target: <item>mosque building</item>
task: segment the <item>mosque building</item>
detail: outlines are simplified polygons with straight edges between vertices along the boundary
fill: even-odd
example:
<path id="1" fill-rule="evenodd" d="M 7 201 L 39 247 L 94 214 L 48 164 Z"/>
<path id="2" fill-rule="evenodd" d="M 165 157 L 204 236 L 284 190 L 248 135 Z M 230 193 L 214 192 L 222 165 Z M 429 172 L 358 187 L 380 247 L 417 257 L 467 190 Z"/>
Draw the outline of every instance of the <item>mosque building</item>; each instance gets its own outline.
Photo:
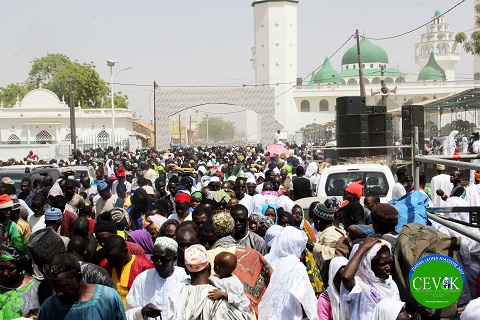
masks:
<path id="1" fill-rule="evenodd" d="M 252 3 L 254 14 L 254 44 L 252 61 L 255 72 L 257 85 L 270 85 L 275 87 L 275 118 L 282 130 L 292 135 L 308 125 L 315 124 L 319 125 L 334 124 L 336 115 L 336 98 L 343 96 L 359 96 L 359 75 L 357 49 L 356 44 L 344 52 L 339 68 L 332 65 L 327 56 L 320 70 L 313 73 L 308 81 L 303 82 L 297 78 L 297 12 L 298 0 L 257 0 Z M 420 42 L 415 45 L 414 58 L 420 69 L 417 79 L 407 80 L 407 74 L 389 64 L 389 58 L 387 52 L 377 44 L 365 37 L 360 38 L 360 47 L 366 95 L 367 105 L 378 105 L 382 104 L 381 79 L 391 91 L 386 98 L 387 111 L 400 110 L 402 105 L 440 98 L 458 92 L 473 88 L 475 81 L 455 79 L 455 65 L 460 59 L 461 45 L 454 42 L 454 34 L 445 21 L 441 11 L 437 10 L 421 36 Z M 247 121 L 249 128 L 255 131 L 256 121 L 247 113 Z M 439 116 L 427 119 L 432 126 L 439 124 Z M 469 121 L 478 123 L 477 118 Z"/>

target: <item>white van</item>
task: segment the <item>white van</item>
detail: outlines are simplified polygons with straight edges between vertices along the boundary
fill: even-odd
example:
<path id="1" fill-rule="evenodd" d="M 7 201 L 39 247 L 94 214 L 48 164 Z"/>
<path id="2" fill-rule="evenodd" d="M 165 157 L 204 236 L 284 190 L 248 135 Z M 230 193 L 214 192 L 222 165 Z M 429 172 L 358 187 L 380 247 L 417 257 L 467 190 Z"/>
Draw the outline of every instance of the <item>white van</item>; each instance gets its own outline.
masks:
<path id="1" fill-rule="evenodd" d="M 378 194 L 382 203 L 388 203 L 392 198 L 392 190 L 395 183 L 394 177 L 389 167 L 385 165 L 377 164 L 347 164 L 332 166 L 323 170 L 318 183 L 316 192 L 317 196 L 313 197 L 305 198 L 295 201 L 299 205 L 306 210 L 313 201 L 324 201 L 328 198 L 335 197 L 342 201 L 345 186 L 351 181 L 355 179 L 362 179 L 364 186 L 364 192 L 361 201 L 363 205 L 363 197 L 370 192 L 374 192 Z"/>

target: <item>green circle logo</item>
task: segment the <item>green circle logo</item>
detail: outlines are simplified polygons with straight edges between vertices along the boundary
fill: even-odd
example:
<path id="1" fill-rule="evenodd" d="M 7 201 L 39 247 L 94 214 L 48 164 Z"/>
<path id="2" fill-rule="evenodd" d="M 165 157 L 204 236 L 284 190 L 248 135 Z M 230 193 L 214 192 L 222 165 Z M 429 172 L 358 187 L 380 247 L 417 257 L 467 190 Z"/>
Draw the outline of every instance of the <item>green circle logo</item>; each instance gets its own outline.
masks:
<path id="1" fill-rule="evenodd" d="M 410 291 L 417 302 L 426 307 L 434 309 L 440 309 L 450 306 L 458 300 L 462 292 L 465 279 L 465 275 L 463 269 L 459 263 L 450 257 L 436 254 L 423 257 L 414 264 L 409 273 L 409 283 Z"/>

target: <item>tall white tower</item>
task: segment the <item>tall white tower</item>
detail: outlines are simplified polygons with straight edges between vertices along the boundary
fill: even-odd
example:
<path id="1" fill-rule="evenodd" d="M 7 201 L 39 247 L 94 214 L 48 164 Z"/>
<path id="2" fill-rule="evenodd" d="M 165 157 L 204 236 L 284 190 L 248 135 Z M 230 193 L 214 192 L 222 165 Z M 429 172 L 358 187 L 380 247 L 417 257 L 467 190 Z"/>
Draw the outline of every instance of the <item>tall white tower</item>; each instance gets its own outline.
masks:
<path id="1" fill-rule="evenodd" d="M 421 70 L 427 63 L 432 51 L 435 55 L 435 59 L 445 72 L 447 82 L 448 81 L 455 81 L 455 65 L 460 59 L 460 47 L 455 41 L 455 34 L 449 30 L 449 24 L 444 23 L 444 18 L 439 10 L 436 10 L 431 23 L 426 26 L 427 32 L 421 35 L 421 42 L 415 45 L 415 58 L 416 64 L 420 66 Z"/>
<path id="2" fill-rule="evenodd" d="M 474 59 L 474 79 L 476 80 L 480 80 L 480 56 L 478 55 L 473 55 Z M 476 12 L 475 7 L 476 9 L 479 5 L 480 7 L 480 0 L 475 0 L 474 5 L 474 24 L 475 28 L 474 31 L 478 32 L 480 31 L 480 27 L 477 26 L 477 22 L 479 18 L 480 20 L 480 14 Z"/>
<path id="3" fill-rule="evenodd" d="M 275 87 L 275 119 L 283 126 L 284 130 L 293 133 L 297 128 L 297 113 L 296 106 L 293 99 L 293 91 L 292 86 L 296 85 L 297 69 L 297 10 L 298 0 L 255 0 L 252 4 L 254 11 L 254 18 L 255 46 L 252 51 L 254 55 L 253 64 L 255 71 L 257 85 L 269 85 Z"/>

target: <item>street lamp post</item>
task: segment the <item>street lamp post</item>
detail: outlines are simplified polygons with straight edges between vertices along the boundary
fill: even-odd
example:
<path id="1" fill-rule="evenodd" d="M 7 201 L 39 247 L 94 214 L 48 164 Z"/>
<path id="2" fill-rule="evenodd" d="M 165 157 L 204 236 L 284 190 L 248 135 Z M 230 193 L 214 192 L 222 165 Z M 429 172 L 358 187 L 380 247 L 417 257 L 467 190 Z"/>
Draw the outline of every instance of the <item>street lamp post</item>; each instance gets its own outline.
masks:
<path id="1" fill-rule="evenodd" d="M 209 137 L 208 122 L 209 117 L 208 119 L 208 113 L 206 116 L 206 121 L 207 119 L 206 124 L 206 140 L 207 140 L 206 142 L 208 146 Z"/>
<path id="2" fill-rule="evenodd" d="M 115 117 L 114 102 L 114 98 L 113 83 L 115 78 L 119 73 L 123 71 L 132 69 L 133 67 L 131 66 L 124 68 L 120 70 L 114 75 L 113 74 L 113 66 L 119 62 L 111 59 L 107 59 L 107 64 L 110 68 L 110 77 L 111 101 L 112 123 L 111 140 L 111 144 L 114 149 L 115 147 L 114 133 L 115 123 Z"/>

